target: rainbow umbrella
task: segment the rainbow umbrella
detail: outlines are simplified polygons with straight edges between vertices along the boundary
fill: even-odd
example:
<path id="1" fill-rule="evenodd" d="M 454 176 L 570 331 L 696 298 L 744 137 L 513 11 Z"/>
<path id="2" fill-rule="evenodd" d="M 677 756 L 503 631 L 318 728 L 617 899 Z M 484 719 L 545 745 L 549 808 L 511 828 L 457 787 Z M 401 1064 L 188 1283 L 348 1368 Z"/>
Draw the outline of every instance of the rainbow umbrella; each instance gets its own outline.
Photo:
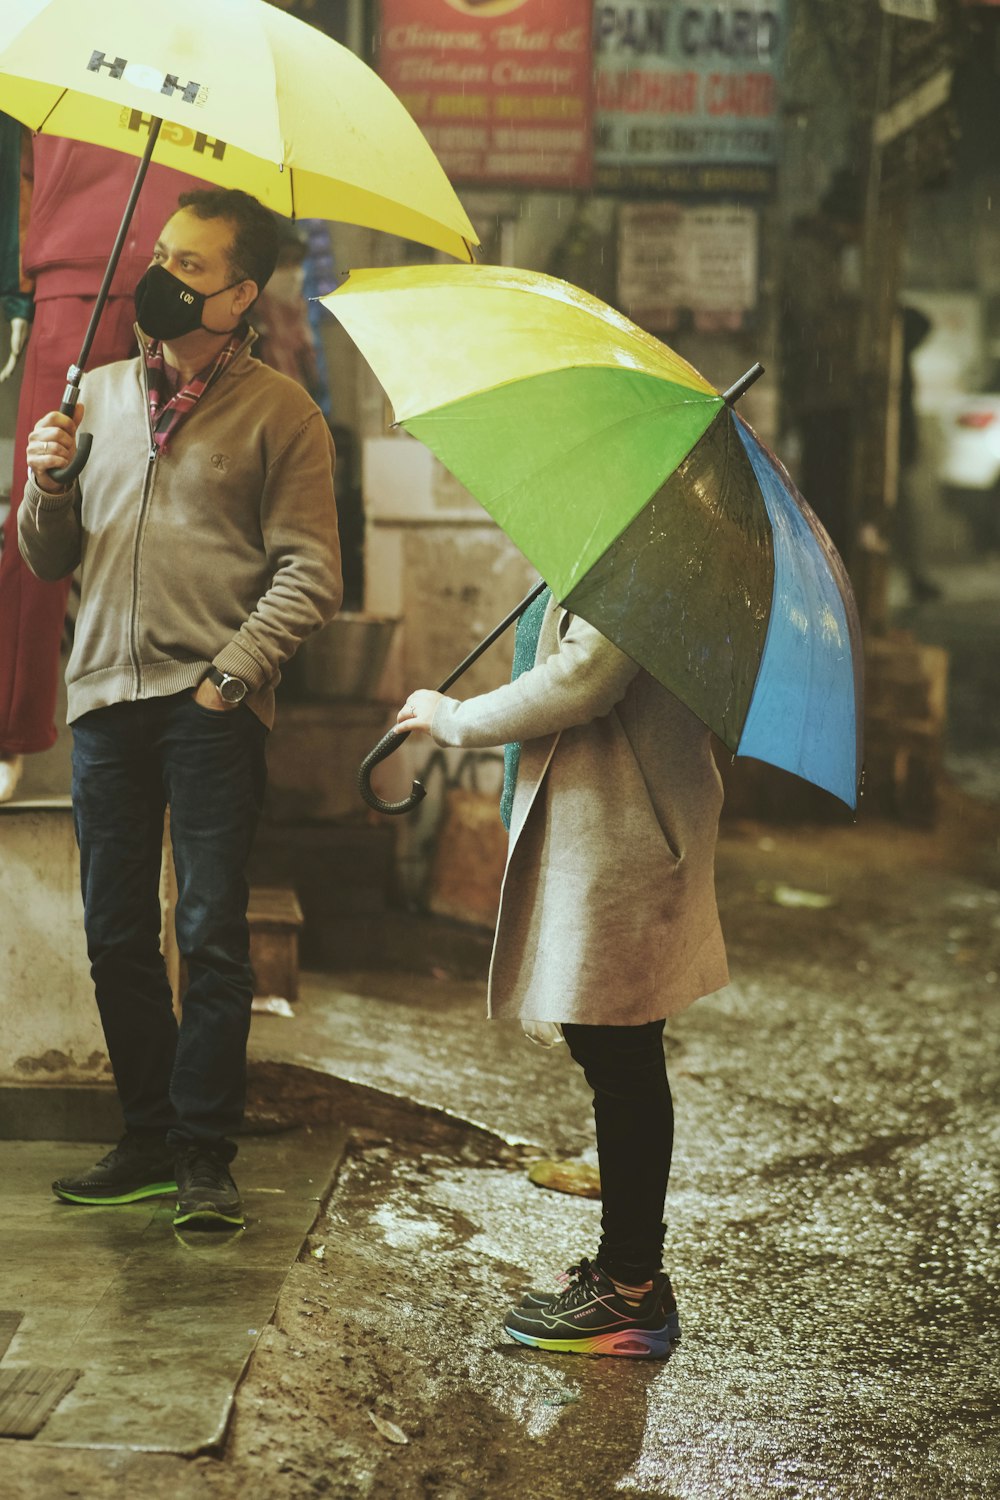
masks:
<path id="1" fill-rule="evenodd" d="M 324 303 L 351 335 L 389 395 L 399 425 L 424 442 L 478 499 L 546 580 L 560 603 L 595 626 L 692 709 L 733 752 L 785 768 L 855 807 L 861 766 L 861 634 L 850 583 L 829 538 L 785 471 L 732 406 L 760 366 L 723 396 L 677 354 L 598 300 L 562 281 L 525 271 L 487 266 L 422 266 L 354 272 Z"/>

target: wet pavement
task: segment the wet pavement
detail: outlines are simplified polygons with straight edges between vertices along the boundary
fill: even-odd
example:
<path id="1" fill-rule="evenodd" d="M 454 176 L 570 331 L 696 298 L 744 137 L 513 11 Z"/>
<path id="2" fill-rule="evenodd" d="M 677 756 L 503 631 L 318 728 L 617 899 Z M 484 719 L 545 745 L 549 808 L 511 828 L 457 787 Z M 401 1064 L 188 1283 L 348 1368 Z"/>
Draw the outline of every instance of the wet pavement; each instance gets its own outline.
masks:
<path id="1" fill-rule="evenodd" d="M 1000 916 L 995 835 L 964 840 L 958 815 L 953 844 L 892 827 L 775 833 L 747 825 L 729 834 L 719 874 L 736 983 L 671 1025 L 668 1046 L 679 1126 L 666 1250 L 679 1295 L 684 1339 L 669 1366 L 645 1368 L 512 1349 L 498 1325 L 507 1298 L 595 1246 L 598 1205 L 540 1191 L 504 1164 L 464 1165 L 389 1148 L 355 1155 L 315 1236 L 338 1273 L 334 1303 L 353 1310 L 337 1334 L 355 1367 L 365 1366 L 373 1408 L 408 1432 L 424 1469 L 384 1456 L 369 1493 L 578 1497 L 621 1493 L 695 1500 L 762 1496 L 964 1500 L 1000 1490 L 1000 1453 L 993 1437 L 1000 1358 L 996 1346 L 998 1066 L 990 1043 L 1000 965 Z M 527 1074 L 516 1094 L 510 1038 L 490 1027 L 479 1042 L 479 1118 L 485 1077 L 497 1090 L 487 1122 L 505 1132 L 513 1116 L 534 1121 L 543 1096 L 556 1124 L 540 1138 L 548 1150 L 585 1122 L 581 1092 L 565 1053 L 539 1054 L 521 1041 Z M 341 996 L 327 1027 L 343 1006 L 345 1065 L 356 1074 L 379 1067 L 350 1046 L 356 1002 Z M 368 1000 L 368 1025 L 391 1035 L 394 1002 Z M 827 899 L 827 907 L 796 904 L 795 896 Z"/>
<path id="2" fill-rule="evenodd" d="M 511 1344 L 501 1331 L 504 1308 L 524 1286 L 548 1279 L 597 1242 L 599 1205 L 533 1187 L 525 1167 L 537 1155 L 593 1156 L 589 1098 L 564 1047 L 546 1053 L 483 1017 L 483 984 L 444 974 L 366 973 L 306 976 L 294 1017 L 256 1016 L 252 1036 L 253 1128 L 299 1130 L 243 1142 L 240 1182 L 286 1185 L 265 1173 L 277 1142 L 292 1152 L 304 1128 L 331 1129 L 330 1170 L 350 1129 L 341 1171 L 311 1230 L 312 1202 L 286 1235 L 268 1297 L 279 1301 L 233 1394 L 248 1349 L 232 1347 L 227 1398 L 199 1371 L 225 1306 L 226 1287 L 254 1282 L 253 1237 L 240 1241 L 231 1271 L 178 1253 L 155 1210 L 124 1219 L 53 1220 L 47 1159 L 4 1196 L 7 1233 L 34 1214 L 40 1339 L 21 1353 L 40 1364 L 78 1363 L 114 1331 L 102 1310 L 121 1301 L 122 1271 L 133 1259 L 162 1303 L 148 1328 L 158 1340 L 178 1307 L 200 1307 L 190 1335 L 148 1357 L 148 1336 L 111 1369 L 105 1449 L 69 1432 L 86 1387 L 79 1383 L 34 1441 L 0 1441 L 2 1500 L 72 1496 L 156 1500 L 299 1500 L 320 1495 L 342 1500 L 610 1500 L 617 1495 L 697 1500 L 989 1500 L 1000 1493 L 997 1314 L 1000 1129 L 996 1020 L 1000 967 L 1000 725 L 994 698 L 1000 576 L 992 563 L 949 575 L 940 602 L 896 609 L 895 622 L 953 650 L 947 765 L 960 790 L 946 792 L 935 831 L 871 821 L 815 827 L 727 823 L 719 852 L 719 889 L 734 984 L 670 1024 L 666 1041 L 678 1123 L 666 1249 L 679 1300 L 683 1339 L 667 1365 L 549 1355 Z M 164 1366 L 197 1419 L 206 1451 L 175 1435 L 147 1452 Z M 102 1264 L 120 1289 L 106 1302 L 94 1290 Z M 139 1441 L 126 1432 L 131 1404 L 144 1416 Z M 258 1199 L 262 1237 L 274 1208 Z"/>
<path id="3" fill-rule="evenodd" d="M 582 1151 L 590 1141 L 589 1100 L 563 1047 L 547 1053 L 482 1018 L 482 986 L 441 976 L 310 976 L 294 1019 L 257 1017 L 252 1041 L 258 1072 L 285 1058 L 292 1096 L 354 1121 L 353 1136 L 336 1187 L 285 1281 L 274 1321 L 255 1347 L 224 1446 L 193 1461 L 120 1449 L 102 1454 L 33 1443 L 0 1443 L 0 1469 L 11 1497 L 81 1495 L 222 1496 L 444 1497 L 448 1500 L 652 1496 L 673 1500 L 983 1500 L 1000 1492 L 996 1418 L 998 1067 L 993 1039 L 1000 968 L 1000 810 L 951 795 L 934 833 L 886 824 L 809 828 L 728 825 L 719 856 L 719 885 L 734 983 L 669 1026 L 668 1048 L 678 1121 L 666 1251 L 680 1301 L 683 1341 L 669 1364 L 645 1366 L 540 1353 L 509 1344 L 500 1327 L 508 1300 L 595 1247 L 599 1205 L 533 1187 L 524 1166 L 534 1154 Z"/>

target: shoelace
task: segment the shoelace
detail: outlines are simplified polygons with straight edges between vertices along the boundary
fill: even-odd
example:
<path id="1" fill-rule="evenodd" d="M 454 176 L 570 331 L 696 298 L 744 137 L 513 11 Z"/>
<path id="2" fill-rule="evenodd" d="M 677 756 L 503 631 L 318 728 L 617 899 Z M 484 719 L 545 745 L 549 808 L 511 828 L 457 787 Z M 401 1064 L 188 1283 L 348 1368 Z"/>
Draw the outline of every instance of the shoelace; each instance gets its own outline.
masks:
<path id="1" fill-rule="evenodd" d="M 178 1158 L 178 1164 L 187 1174 L 190 1188 L 216 1187 L 225 1183 L 225 1168 L 212 1154 L 203 1150 L 194 1149 L 183 1153 Z"/>
<path id="2" fill-rule="evenodd" d="M 143 1156 L 142 1148 L 134 1138 L 126 1135 L 97 1164 L 102 1167 L 116 1165 L 120 1162 Z"/>
<path id="3" fill-rule="evenodd" d="M 578 1306 L 593 1296 L 597 1288 L 597 1269 L 585 1256 L 578 1264 L 570 1267 L 560 1276 L 559 1280 L 565 1283 L 564 1289 L 557 1295 L 552 1305 L 553 1310 L 565 1310 Z"/>

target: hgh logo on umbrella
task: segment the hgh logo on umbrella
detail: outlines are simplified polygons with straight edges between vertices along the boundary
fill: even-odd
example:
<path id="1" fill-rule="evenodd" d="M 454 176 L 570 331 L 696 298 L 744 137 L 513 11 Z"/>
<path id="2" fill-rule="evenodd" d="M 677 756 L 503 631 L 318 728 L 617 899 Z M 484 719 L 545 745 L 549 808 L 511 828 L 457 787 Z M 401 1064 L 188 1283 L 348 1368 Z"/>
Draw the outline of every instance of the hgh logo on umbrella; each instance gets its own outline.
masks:
<path id="1" fill-rule="evenodd" d="M 179 93 L 183 102 L 203 107 L 208 100 L 209 90 L 197 81 L 181 83 L 176 75 L 163 72 L 143 64 L 132 64 L 120 57 L 109 58 L 105 52 L 93 50 L 86 71 L 97 73 L 105 68 L 112 79 L 123 79 L 137 87 L 146 88 L 172 98 Z"/>

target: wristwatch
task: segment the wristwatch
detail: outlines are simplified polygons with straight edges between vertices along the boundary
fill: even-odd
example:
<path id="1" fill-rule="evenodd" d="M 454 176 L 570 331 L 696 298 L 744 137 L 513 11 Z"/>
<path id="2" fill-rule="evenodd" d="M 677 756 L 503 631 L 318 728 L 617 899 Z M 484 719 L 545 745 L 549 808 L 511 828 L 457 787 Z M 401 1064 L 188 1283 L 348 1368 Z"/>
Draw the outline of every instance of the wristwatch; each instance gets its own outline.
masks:
<path id="1" fill-rule="evenodd" d="M 243 680 L 230 674 L 221 672 L 212 665 L 206 674 L 207 678 L 213 682 L 217 688 L 221 697 L 225 703 L 234 705 L 240 703 L 246 696 L 248 692 L 248 686 Z"/>

